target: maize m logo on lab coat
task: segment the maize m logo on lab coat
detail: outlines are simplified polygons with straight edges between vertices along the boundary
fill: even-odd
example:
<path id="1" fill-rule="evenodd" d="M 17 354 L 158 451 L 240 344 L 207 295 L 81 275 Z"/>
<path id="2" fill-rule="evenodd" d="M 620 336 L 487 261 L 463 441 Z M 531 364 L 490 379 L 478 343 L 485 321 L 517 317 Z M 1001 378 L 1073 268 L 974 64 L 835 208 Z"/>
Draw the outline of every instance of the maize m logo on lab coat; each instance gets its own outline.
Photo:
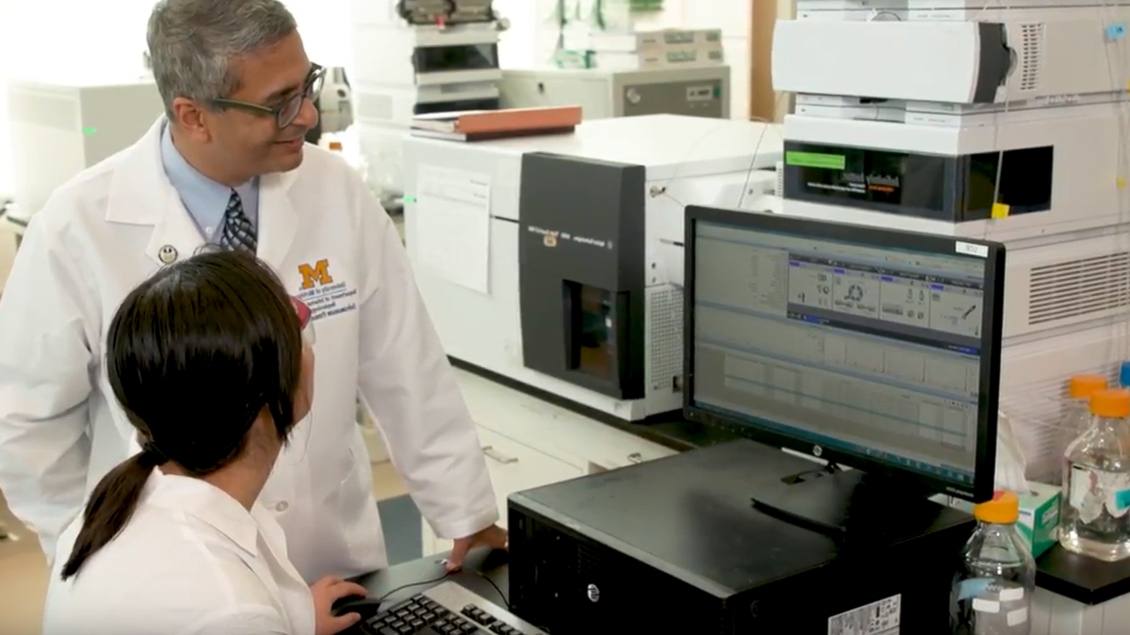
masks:
<path id="1" fill-rule="evenodd" d="M 312 311 L 312 321 L 355 310 L 357 289 L 344 281 L 335 281 L 331 271 L 331 262 L 327 259 L 321 259 L 311 263 L 299 264 L 298 269 L 301 281 L 298 296 Z"/>

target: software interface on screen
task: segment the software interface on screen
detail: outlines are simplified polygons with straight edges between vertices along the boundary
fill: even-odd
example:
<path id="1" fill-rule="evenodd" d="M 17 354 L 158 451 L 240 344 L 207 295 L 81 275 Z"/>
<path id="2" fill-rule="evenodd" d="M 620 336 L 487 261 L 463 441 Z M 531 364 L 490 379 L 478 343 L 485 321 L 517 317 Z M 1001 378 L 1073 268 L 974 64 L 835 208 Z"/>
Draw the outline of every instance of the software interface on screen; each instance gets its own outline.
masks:
<path id="1" fill-rule="evenodd" d="M 986 262 L 978 258 L 952 257 L 805 238 L 697 220 L 695 244 L 694 405 L 829 448 L 849 451 L 958 483 L 972 484 L 976 457 L 983 291 Z"/>

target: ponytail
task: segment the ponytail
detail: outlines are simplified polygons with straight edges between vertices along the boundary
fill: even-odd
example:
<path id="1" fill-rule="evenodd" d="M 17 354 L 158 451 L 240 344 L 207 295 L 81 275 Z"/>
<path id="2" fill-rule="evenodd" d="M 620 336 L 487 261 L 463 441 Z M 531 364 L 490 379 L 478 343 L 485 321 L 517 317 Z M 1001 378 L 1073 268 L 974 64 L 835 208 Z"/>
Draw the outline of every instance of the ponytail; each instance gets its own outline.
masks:
<path id="1" fill-rule="evenodd" d="M 167 462 L 166 457 L 149 442 L 144 450 L 116 467 L 99 482 L 85 508 L 82 528 L 76 539 L 70 557 L 62 569 L 62 581 L 75 576 L 87 560 L 116 537 L 125 527 L 135 510 L 145 485 L 153 469 Z"/>

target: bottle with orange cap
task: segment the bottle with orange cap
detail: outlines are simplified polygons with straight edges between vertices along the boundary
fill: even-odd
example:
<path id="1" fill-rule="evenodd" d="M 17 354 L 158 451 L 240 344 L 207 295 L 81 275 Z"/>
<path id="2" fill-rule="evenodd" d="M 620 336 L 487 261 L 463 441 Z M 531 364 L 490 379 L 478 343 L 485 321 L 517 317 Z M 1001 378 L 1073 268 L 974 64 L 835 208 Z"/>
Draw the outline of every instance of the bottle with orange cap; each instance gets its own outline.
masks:
<path id="1" fill-rule="evenodd" d="M 1065 453 L 1059 540 L 1064 549 L 1108 562 L 1130 559 L 1130 389 L 1108 389 L 1095 392 L 1090 399 L 1091 425 L 1081 436 L 1069 445 Z"/>
<path id="2" fill-rule="evenodd" d="M 992 500 L 976 505 L 973 512 L 979 524 L 962 552 L 962 566 L 955 576 L 951 594 L 950 610 L 951 632 L 957 635 L 1029 635 L 1031 631 L 1029 613 L 1035 588 L 1036 566 L 1031 553 L 1016 527 L 1019 516 L 1019 497 L 1013 492 L 996 492 Z"/>
<path id="3" fill-rule="evenodd" d="M 1040 482 L 1059 486 L 1064 473 L 1059 460 L 1059 451 L 1063 450 L 1082 434 L 1089 429 L 1091 424 L 1090 399 L 1095 392 L 1109 388 L 1108 379 L 1101 375 L 1082 374 L 1071 377 L 1068 384 L 1068 397 L 1065 404 L 1065 412 L 1057 429 L 1056 462 L 1047 465 L 1047 469 L 1033 476 Z"/>
<path id="4" fill-rule="evenodd" d="M 1090 426 L 1090 398 L 1094 393 L 1110 388 L 1107 378 L 1101 375 L 1085 375 L 1075 375 L 1070 379 L 1068 390 L 1069 398 L 1066 405 L 1066 415 L 1062 421 L 1063 428 L 1072 432 L 1072 440 L 1087 430 Z"/>

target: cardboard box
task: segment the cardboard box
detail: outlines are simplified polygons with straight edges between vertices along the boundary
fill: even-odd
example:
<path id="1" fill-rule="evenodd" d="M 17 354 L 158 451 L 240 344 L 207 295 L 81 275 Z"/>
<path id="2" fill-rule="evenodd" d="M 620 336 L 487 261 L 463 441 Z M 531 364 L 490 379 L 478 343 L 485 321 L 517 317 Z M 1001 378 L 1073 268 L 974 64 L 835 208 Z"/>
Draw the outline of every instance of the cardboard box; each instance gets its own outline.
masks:
<path id="1" fill-rule="evenodd" d="M 1061 494 L 1061 487 L 1030 482 L 1030 492 L 1020 495 L 1020 518 L 1016 528 L 1028 543 L 1034 557 L 1038 558 L 1057 542 Z"/>

